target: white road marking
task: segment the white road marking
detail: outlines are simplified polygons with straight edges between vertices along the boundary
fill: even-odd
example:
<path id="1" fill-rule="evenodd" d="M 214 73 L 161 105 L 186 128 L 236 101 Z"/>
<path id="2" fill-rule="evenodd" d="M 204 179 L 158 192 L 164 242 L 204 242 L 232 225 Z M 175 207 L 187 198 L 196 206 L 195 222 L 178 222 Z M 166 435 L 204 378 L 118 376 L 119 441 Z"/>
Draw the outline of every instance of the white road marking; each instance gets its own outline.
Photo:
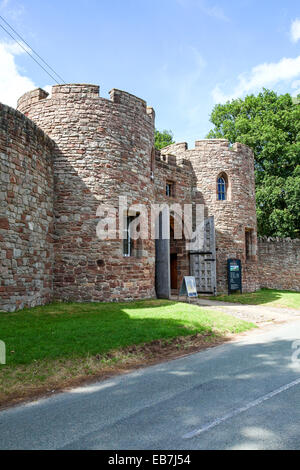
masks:
<path id="1" fill-rule="evenodd" d="M 227 414 L 222 417 L 215 420 L 199 429 L 190 432 L 184 435 L 183 438 L 186 439 L 192 438 L 199 435 L 204 432 L 209 430 L 230 419 L 235 416 L 240 414 L 248 410 L 253 407 L 257 406 L 275 396 L 295 386 L 300 384 L 300 378 L 296 380 L 273 391 L 257 399 L 256 400 Z"/>

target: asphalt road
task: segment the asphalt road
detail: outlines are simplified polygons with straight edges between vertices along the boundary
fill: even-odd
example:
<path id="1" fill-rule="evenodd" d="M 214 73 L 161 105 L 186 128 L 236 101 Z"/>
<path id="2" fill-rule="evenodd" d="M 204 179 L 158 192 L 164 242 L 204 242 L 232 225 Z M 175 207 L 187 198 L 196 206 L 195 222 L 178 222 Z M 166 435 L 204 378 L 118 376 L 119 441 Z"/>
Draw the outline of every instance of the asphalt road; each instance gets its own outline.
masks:
<path id="1" fill-rule="evenodd" d="M 300 321 L 274 327 L 268 331 L 260 331 L 245 338 L 241 341 L 230 343 L 205 351 L 88 386 L 79 388 L 28 404 L 0 412 L 0 449 L 153 449 L 157 450 L 182 449 L 300 449 L 300 355 L 297 349 L 292 349 L 293 342 L 297 340 L 300 352 Z"/>

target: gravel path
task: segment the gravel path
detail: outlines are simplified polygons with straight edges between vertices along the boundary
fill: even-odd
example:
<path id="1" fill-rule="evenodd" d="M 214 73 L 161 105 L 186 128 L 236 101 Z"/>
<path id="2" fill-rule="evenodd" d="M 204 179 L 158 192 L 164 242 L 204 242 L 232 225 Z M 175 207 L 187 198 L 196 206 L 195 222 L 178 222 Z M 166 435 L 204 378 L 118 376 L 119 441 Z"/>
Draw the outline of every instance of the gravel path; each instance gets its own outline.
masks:
<path id="1" fill-rule="evenodd" d="M 270 322 L 283 322 L 297 319 L 300 319 L 300 310 L 289 308 L 274 307 L 258 305 L 248 305 L 232 303 L 206 299 L 190 299 L 191 302 L 200 306 L 212 308 L 214 310 L 218 310 L 244 320 L 259 324 Z M 180 297 L 179 301 L 186 301 L 186 297 Z M 174 300 L 178 300 L 178 296 L 173 298 Z"/>

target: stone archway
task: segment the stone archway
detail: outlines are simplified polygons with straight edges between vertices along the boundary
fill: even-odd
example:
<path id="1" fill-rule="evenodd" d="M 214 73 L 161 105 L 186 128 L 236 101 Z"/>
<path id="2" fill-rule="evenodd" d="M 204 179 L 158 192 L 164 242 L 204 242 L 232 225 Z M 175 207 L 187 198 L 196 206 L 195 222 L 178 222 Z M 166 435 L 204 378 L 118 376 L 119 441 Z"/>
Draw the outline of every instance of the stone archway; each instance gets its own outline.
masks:
<path id="1" fill-rule="evenodd" d="M 170 298 L 171 294 L 178 293 L 183 277 L 190 275 L 190 266 L 189 253 L 186 248 L 186 239 L 184 235 L 184 228 L 182 215 L 171 207 L 171 209 L 166 205 L 159 214 L 156 219 L 157 235 L 155 242 L 156 253 L 155 272 L 155 282 L 156 294 L 158 298 Z M 181 234 L 181 238 L 174 237 L 175 227 L 177 221 Z"/>

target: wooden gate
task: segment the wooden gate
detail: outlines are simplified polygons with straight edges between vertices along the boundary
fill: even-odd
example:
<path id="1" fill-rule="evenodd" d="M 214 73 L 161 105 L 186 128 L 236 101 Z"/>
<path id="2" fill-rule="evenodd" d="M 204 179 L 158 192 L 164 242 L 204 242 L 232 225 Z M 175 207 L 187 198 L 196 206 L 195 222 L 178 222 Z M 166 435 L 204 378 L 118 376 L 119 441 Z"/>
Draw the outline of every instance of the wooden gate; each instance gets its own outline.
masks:
<path id="1" fill-rule="evenodd" d="M 190 252 L 190 274 L 195 277 L 197 289 L 198 293 L 216 294 L 216 258 L 215 239 L 214 218 L 210 217 L 204 220 L 203 232 L 203 238 L 199 250 Z"/>

